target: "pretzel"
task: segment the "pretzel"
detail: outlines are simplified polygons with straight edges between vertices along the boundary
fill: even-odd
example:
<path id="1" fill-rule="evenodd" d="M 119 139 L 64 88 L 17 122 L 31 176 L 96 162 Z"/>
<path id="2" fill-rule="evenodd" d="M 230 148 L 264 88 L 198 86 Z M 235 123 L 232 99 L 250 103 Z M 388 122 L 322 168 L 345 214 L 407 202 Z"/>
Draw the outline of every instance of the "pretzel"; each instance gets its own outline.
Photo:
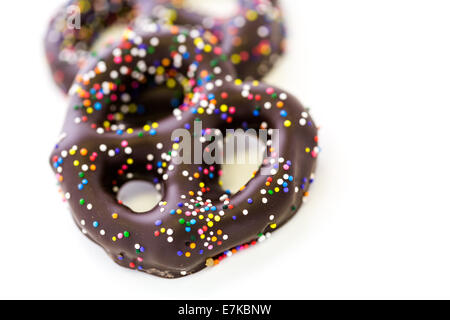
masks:
<path id="1" fill-rule="evenodd" d="M 92 50 L 94 45 L 107 28 L 124 24 L 135 24 L 147 19 L 156 20 L 162 23 L 188 25 L 195 26 L 200 25 L 208 31 L 205 35 L 213 44 L 221 44 L 225 53 L 235 66 L 240 77 L 260 79 L 269 71 L 277 59 L 284 51 L 284 40 L 285 32 L 281 17 L 281 12 L 276 1 L 260 0 L 239 0 L 239 10 L 238 14 L 228 19 L 213 19 L 183 8 L 183 0 L 70 0 L 66 5 L 62 7 L 52 20 L 49 26 L 45 40 L 46 55 L 54 80 L 63 92 L 67 92 L 72 84 L 78 71 L 84 67 L 89 57 L 100 54 Z M 75 22 L 79 23 L 78 27 Z"/>
<path id="2" fill-rule="evenodd" d="M 313 182 L 316 159 L 319 152 L 317 129 L 311 117 L 296 98 L 282 90 L 257 81 L 244 82 L 235 77 L 232 64 L 225 58 L 222 48 L 214 46 L 204 37 L 201 29 L 149 24 L 144 31 L 128 29 L 119 45 L 110 49 L 97 58 L 91 58 L 77 77 L 70 91 L 70 105 L 60 141 L 56 145 L 50 161 L 61 187 L 64 198 L 70 205 L 75 222 L 85 235 L 104 248 L 114 261 L 122 266 L 167 278 L 183 277 L 218 263 L 223 259 L 242 249 L 263 240 L 294 216 L 308 195 L 309 186 Z M 270 138 L 266 144 L 266 156 L 260 168 L 239 192 L 232 194 L 221 187 L 221 164 L 208 164 L 203 158 L 199 164 L 191 164 L 180 161 L 186 154 L 179 149 L 184 140 L 172 137 L 175 129 L 185 129 L 192 137 L 191 145 L 200 142 L 202 154 L 207 148 L 205 136 L 214 135 L 231 128 L 268 129 L 269 133 L 279 130 L 278 147 Z M 126 182 L 139 179 L 151 182 L 161 191 L 162 201 L 150 212 L 136 213 L 116 199 L 117 192 Z M 183 102 L 173 108 L 162 102 L 171 99 L 172 94 L 163 90 L 183 87 Z M 194 130 L 202 124 L 201 135 Z M 154 120 L 155 114 L 159 114 L 160 120 Z"/>
<path id="3" fill-rule="evenodd" d="M 206 35 L 215 44 L 220 44 L 225 53 L 236 68 L 238 76 L 242 79 L 261 79 L 270 71 L 277 60 L 285 52 L 286 34 L 282 12 L 278 0 L 232 0 L 238 2 L 238 11 L 229 18 L 217 18 L 206 16 L 184 8 L 181 4 L 174 3 L 164 6 L 155 7 L 152 12 L 154 16 L 167 20 L 174 24 L 194 26 L 198 25 L 211 33 Z"/>

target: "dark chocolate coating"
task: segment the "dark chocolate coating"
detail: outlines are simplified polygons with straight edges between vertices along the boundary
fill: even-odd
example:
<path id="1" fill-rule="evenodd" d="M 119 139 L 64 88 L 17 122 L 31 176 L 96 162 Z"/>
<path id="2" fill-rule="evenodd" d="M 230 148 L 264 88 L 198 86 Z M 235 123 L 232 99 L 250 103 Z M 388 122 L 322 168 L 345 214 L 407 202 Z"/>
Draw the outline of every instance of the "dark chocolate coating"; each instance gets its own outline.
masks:
<path id="1" fill-rule="evenodd" d="M 83 67 L 90 55 L 95 54 L 91 52 L 91 47 L 105 29 L 117 23 L 129 23 L 136 17 L 135 0 L 92 0 L 80 2 L 82 0 L 69 0 L 66 5 L 62 6 L 50 22 L 44 42 L 47 59 L 54 79 L 57 84 L 63 91 L 67 93 L 74 80 L 77 73 Z M 70 6 L 78 6 L 81 12 L 80 19 L 81 25 L 81 29 L 69 28 L 68 21 L 69 16 L 67 11 Z M 148 4 L 147 9 L 151 11 L 154 0 L 144 1 Z"/>
<path id="2" fill-rule="evenodd" d="M 178 10 L 174 24 L 183 25 L 199 25 L 212 33 L 218 40 L 224 51 L 231 59 L 237 71 L 238 76 L 244 80 L 261 79 L 271 70 L 278 59 L 285 52 L 286 32 L 281 9 L 277 0 L 237 0 L 239 5 L 238 12 L 231 17 L 226 19 L 218 19 L 204 16 L 186 9 L 182 10 Z"/>
<path id="3" fill-rule="evenodd" d="M 284 52 L 285 36 L 285 31 L 280 10 L 276 1 L 260 0 L 239 0 L 239 13 L 228 19 L 212 19 L 180 7 L 179 1 L 171 0 L 94 0 L 84 1 L 89 7 L 82 7 L 81 18 L 81 30 L 69 29 L 67 23 L 67 8 L 71 5 L 79 5 L 81 0 L 70 0 L 55 16 L 50 23 L 45 40 L 45 48 L 48 61 L 55 81 L 64 92 L 68 92 L 78 71 L 84 67 L 89 56 L 98 54 L 91 51 L 91 47 L 103 31 L 114 24 L 123 23 L 133 23 L 136 18 L 146 18 L 155 19 L 171 24 L 197 26 L 201 26 L 209 31 L 209 36 L 214 43 L 222 45 L 225 53 L 234 64 L 238 74 L 243 79 L 260 79 L 270 70 L 277 59 Z"/>
<path id="4" fill-rule="evenodd" d="M 62 136 L 51 156 L 51 164 L 61 185 L 65 199 L 69 202 L 74 219 L 83 233 L 106 250 L 113 260 L 122 266 L 169 278 L 184 276 L 215 264 L 224 253 L 229 255 L 242 245 L 262 238 L 288 221 L 299 210 L 311 182 L 318 151 L 316 126 L 298 100 L 280 89 L 261 83 L 236 80 L 233 68 L 221 52 L 221 48 L 212 46 L 203 38 L 201 30 L 152 25 L 153 33 L 129 32 L 126 39 L 97 59 L 91 58 L 76 80 L 71 92 L 70 104 Z M 175 164 L 177 148 L 171 138 L 174 129 L 185 128 L 193 133 L 194 123 L 201 120 L 204 129 L 213 128 L 223 131 L 228 128 L 280 129 L 279 162 L 265 163 L 244 188 L 233 196 L 220 187 L 220 165 L 200 165 Z M 160 186 L 163 200 L 152 211 L 140 214 L 136 213 L 116 201 L 116 192 L 121 185 L 133 179 L 146 180 Z M 166 92 L 168 87 L 177 92 L 182 88 L 184 101 L 175 108 L 163 102 L 171 101 L 174 91 Z M 279 167 L 270 176 L 263 175 L 261 169 L 267 167 Z"/>

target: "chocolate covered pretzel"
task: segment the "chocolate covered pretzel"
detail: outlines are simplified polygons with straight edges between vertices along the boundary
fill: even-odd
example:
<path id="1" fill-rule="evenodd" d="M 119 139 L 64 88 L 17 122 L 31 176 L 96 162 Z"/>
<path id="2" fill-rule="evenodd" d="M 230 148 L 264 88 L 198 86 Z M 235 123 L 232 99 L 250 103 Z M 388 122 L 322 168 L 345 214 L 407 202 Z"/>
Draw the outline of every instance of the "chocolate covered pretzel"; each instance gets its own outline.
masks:
<path id="1" fill-rule="evenodd" d="M 309 114 L 295 97 L 278 88 L 257 81 L 245 82 L 236 77 L 234 69 L 223 49 L 210 42 L 203 29 L 149 24 L 142 30 L 127 30 L 121 42 L 98 57 L 91 57 L 76 79 L 70 91 L 70 104 L 62 135 L 51 156 L 51 164 L 60 183 L 63 196 L 70 205 L 75 222 L 85 235 L 104 248 L 113 260 L 122 266 L 167 278 L 175 278 L 188 275 L 215 264 L 236 252 L 264 239 L 294 216 L 308 195 L 308 189 L 313 180 L 318 148 L 317 129 Z M 186 154 L 186 146 L 199 144 L 202 155 L 212 147 L 210 143 L 229 129 L 266 129 L 270 136 L 265 145 L 266 154 L 261 166 L 248 183 L 234 195 L 221 187 L 222 172 L 220 164 L 195 159 L 195 152 Z M 163 198 L 153 210 L 137 214 L 117 200 L 117 192 L 125 183 L 134 180 L 145 180 L 156 185 Z M 173 133 L 180 129 L 190 134 L 189 142 Z M 271 136 L 278 132 L 278 144 Z M 182 96 L 173 98 L 180 92 Z"/>
<path id="2" fill-rule="evenodd" d="M 156 20 L 162 23 L 201 26 L 209 32 L 203 34 L 211 43 L 223 46 L 223 52 L 234 65 L 240 77 L 244 79 L 249 78 L 259 79 L 267 73 L 284 50 L 285 32 L 280 10 L 276 1 L 260 0 L 239 0 L 239 12 L 228 19 L 216 19 L 204 16 L 184 8 L 182 0 L 70 0 L 66 5 L 62 7 L 52 20 L 49 26 L 45 40 L 46 55 L 54 80 L 63 91 L 67 92 L 72 84 L 78 71 L 85 66 L 90 56 L 95 56 L 100 53 L 93 51 L 93 47 L 97 40 L 107 28 L 124 24 L 134 24 L 147 19 Z"/>

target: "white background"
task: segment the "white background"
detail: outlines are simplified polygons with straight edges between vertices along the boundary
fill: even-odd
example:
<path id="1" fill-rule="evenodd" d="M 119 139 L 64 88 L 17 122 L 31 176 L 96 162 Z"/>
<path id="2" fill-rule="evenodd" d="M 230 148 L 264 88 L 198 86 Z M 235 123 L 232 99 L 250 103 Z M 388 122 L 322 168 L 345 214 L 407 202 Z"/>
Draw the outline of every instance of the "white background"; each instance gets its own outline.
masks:
<path id="1" fill-rule="evenodd" d="M 42 42 L 48 19 L 63 0 L 27 1 L 7 1 L 0 16 L 1 49 L 0 54 L 1 133 L 0 182 L 1 189 L 0 242 L 0 298 L 154 298 L 158 299 L 255 298 L 450 298 L 450 172 L 449 168 L 450 78 L 450 3 L 446 0 L 339 0 L 283 0 L 290 36 L 288 54 L 266 81 L 293 92 L 307 105 L 322 128 L 320 134 L 323 151 L 310 199 L 297 216 L 268 241 L 229 259 L 216 267 L 179 280 L 167 280 L 121 268 L 111 261 L 100 248 L 82 235 L 75 226 L 66 207 L 61 201 L 47 159 L 61 128 L 67 102 L 52 83 L 45 64 Z"/>

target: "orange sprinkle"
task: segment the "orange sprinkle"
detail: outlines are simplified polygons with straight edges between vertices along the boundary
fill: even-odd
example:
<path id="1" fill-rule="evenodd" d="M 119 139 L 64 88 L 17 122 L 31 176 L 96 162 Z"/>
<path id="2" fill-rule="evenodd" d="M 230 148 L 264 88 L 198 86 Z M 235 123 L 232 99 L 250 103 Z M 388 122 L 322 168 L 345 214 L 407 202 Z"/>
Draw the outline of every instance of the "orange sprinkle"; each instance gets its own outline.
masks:
<path id="1" fill-rule="evenodd" d="M 170 64 L 170 60 L 168 58 L 164 58 L 162 61 L 162 65 L 166 67 L 168 67 Z"/>

